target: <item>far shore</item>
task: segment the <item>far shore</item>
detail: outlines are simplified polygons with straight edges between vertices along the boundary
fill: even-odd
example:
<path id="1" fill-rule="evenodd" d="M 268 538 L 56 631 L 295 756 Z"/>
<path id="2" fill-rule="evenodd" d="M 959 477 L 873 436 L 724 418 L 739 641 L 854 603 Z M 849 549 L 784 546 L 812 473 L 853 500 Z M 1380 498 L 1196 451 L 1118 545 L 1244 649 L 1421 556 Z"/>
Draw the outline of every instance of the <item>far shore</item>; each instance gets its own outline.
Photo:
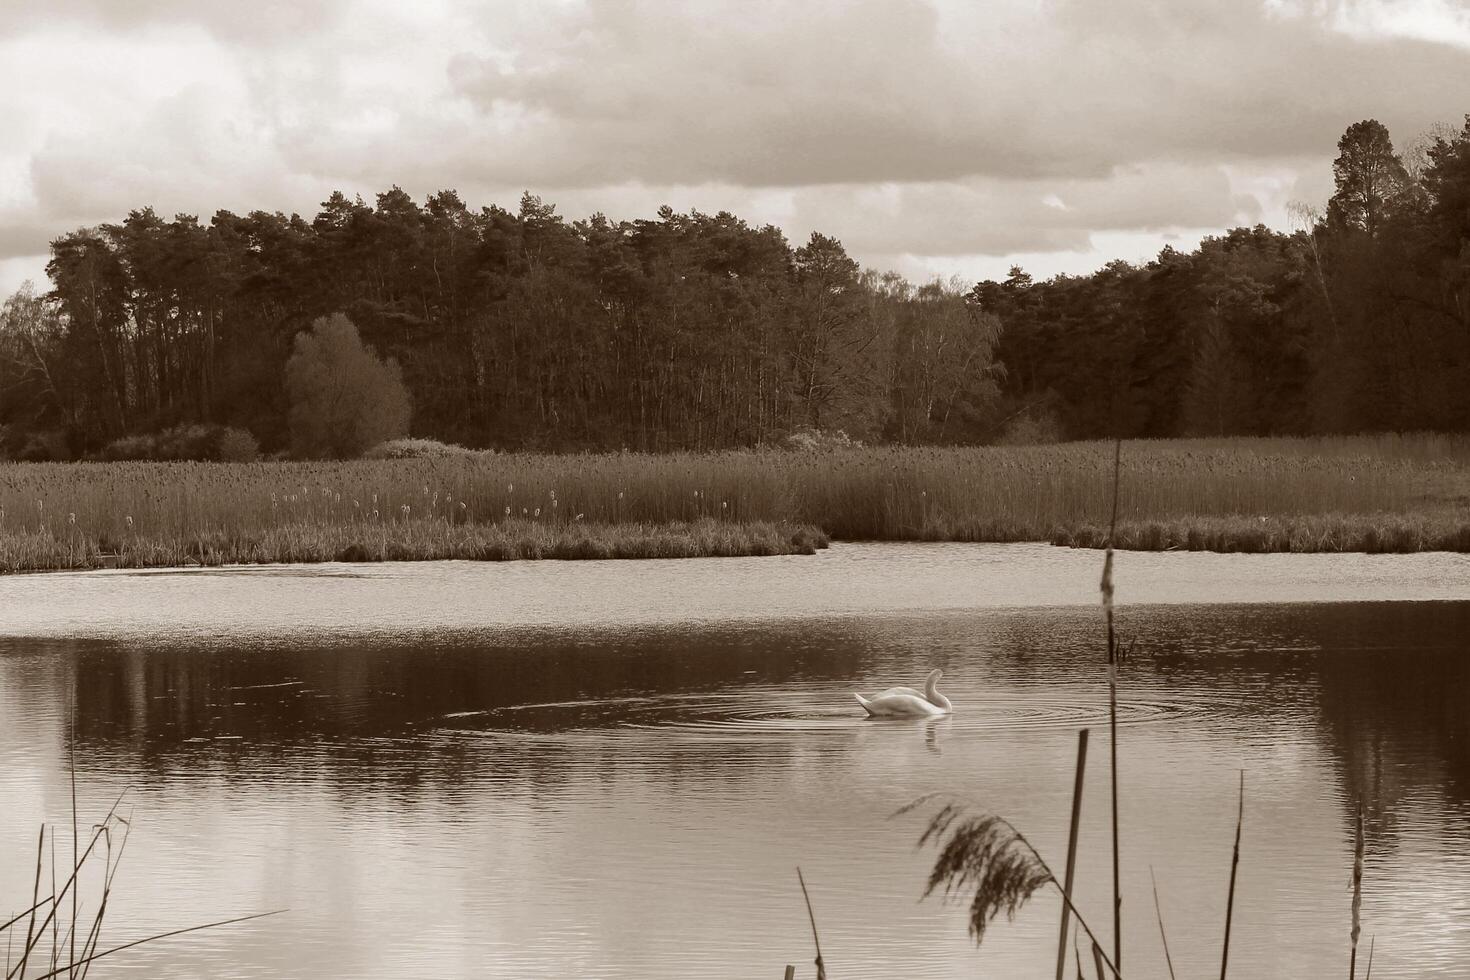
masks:
<path id="1" fill-rule="evenodd" d="M 0 463 L 0 571 L 339 561 L 589 559 L 811 554 L 831 541 L 1043 542 L 1096 549 L 1108 544 L 1112 475 L 1112 444 L 1073 443 L 1041 446 L 950 448 L 855 448 L 829 451 L 571 455 L 474 453 L 404 460 L 231 463 Z M 1235 552 L 1470 552 L 1470 438 L 1427 435 L 1291 439 L 1156 440 L 1123 443 L 1117 548 Z"/>

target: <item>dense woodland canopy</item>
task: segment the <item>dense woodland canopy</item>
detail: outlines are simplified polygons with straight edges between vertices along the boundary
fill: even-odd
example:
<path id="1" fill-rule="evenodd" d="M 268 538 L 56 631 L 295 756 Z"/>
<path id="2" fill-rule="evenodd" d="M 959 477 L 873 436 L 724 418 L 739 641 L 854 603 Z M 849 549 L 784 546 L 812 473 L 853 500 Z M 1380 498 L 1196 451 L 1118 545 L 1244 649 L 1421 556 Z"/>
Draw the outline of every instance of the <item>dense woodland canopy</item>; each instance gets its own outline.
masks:
<path id="1" fill-rule="evenodd" d="M 334 193 L 313 219 L 263 212 L 166 219 L 145 208 L 118 224 L 78 230 L 52 242 L 50 294 L 21 289 L 0 312 L 0 451 L 17 458 L 93 455 L 118 439 L 196 422 L 248 429 L 268 452 L 291 450 L 287 365 L 296 338 L 318 318 L 344 312 L 370 347 L 398 364 L 412 404 L 412 434 L 480 447 L 692 449 L 767 445 L 798 429 L 839 430 L 866 441 L 958 443 L 1032 439 L 1470 429 L 1470 116 L 1463 127 L 1422 137 L 1402 156 L 1376 120 L 1353 124 L 1338 144 L 1333 198 L 1321 209 L 1299 208 L 1296 232 L 1243 227 L 1206 240 L 1191 254 L 1168 248 L 1144 266 L 1115 261 L 1094 274 L 1035 282 L 1022 271 L 966 289 L 863 271 L 836 240 L 817 233 L 794 249 L 776 227 L 751 227 L 733 215 L 660 211 L 656 221 L 567 220 L 529 193 L 515 213 L 496 207 L 473 211 L 451 190 L 417 203 L 396 187 L 369 204 Z"/>

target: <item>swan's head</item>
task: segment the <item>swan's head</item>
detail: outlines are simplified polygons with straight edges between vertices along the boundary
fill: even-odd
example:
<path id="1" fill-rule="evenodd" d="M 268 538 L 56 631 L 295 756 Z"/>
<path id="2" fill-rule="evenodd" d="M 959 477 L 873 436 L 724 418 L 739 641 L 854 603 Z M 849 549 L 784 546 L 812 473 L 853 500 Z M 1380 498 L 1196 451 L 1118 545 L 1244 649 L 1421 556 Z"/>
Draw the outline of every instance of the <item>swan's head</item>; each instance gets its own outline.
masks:
<path id="1" fill-rule="evenodd" d="M 934 669 L 929 672 L 926 681 L 926 686 L 931 686 L 937 683 L 942 676 L 942 670 L 938 669 Z"/>

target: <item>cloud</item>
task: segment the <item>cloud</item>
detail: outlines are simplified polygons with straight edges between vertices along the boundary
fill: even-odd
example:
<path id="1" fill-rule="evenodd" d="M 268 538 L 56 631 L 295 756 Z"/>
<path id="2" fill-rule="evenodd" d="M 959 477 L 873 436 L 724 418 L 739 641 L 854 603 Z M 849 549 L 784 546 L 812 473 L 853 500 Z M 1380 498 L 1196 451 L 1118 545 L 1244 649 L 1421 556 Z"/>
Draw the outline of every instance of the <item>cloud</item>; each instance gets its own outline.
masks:
<path id="1" fill-rule="evenodd" d="M 786 188 L 750 188 L 731 184 L 667 185 L 629 184 L 567 189 L 546 197 L 566 218 L 578 218 L 599 210 L 618 218 L 651 218 L 664 203 L 677 210 L 730 211 L 754 225 L 776 224 L 798 245 L 815 230 L 838 237 L 850 252 L 874 265 L 882 257 L 918 254 L 934 257 L 1003 256 L 1019 252 L 1088 251 L 1094 231 L 1102 229 L 1160 236 L 1176 229 L 1256 223 L 1264 216 L 1258 199 L 1237 189 L 1237 180 L 1220 166 L 1139 166 L 1096 179 L 989 180 L 982 178 L 917 183 L 827 184 Z M 505 196 L 495 202 L 514 208 L 515 196 Z"/>
<path id="2" fill-rule="evenodd" d="M 616 218 L 649 215 L 662 203 L 777 223 L 797 242 L 814 229 L 835 234 L 863 261 L 926 269 L 1011 255 L 1093 256 L 1096 247 L 1261 220 L 1282 223 L 1287 198 L 1325 196 L 1334 141 L 1351 121 L 1377 116 L 1406 142 L 1417 130 L 1470 109 L 1470 20 L 1440 0 L 1108 0 L 811 0 L 798 4 L 768 0 L 487 0 L 483 2 L 360 0 L 242 4 L 229 0 L 0 0 L 0 229 L 0 259 L 35 255 L 53 236 L 151 205 L 163 214 L 261 209 L 311 212 L 334 188 L 367 196 L 396 183 L 417 196 L 454 186 L 468 202 L 512 204 L 525 187 L 577 217 L 599 209 Z"/>
<path id="3" fill-rule="evenodd" d="M 959 182 L 888 184 L 870 190 L 833 186 L 796 195 L 796 214 L 801 223 L 816 228 L 839 228 L 847 215 L 862 216 L 844 242 L 859 254 L 916 251 L 932 256 L 945 256 L 1087 249 L 1092 230 L 1158 232 L 1181 227 L 1211 227 L 1258 220 L 1261 209 L 1254 198 L 1234 194 L 1228 175 L 1218 166 L 1204 167 L 1147 165 L 1127 168 L 1106 177 L 1016 181 L 999 181 L 974 178 Z"/>
<path id="4" fill-rule="evenodd" d="M 47 255 L 30 255 L 5 258 L 0 257 L 0 298 L 8 297 L 28 281 L 40 292 L 49 288 L 45 271 Z"/>
<path id="5" fill-rule="evenodd" d="M 569 185 L 620 179 L 659 183 L 717 180 L 760 187 L 841 182 L 954 180 L 963 177 L 1102 177 L 1118 166 L 1153 161 L 1193 162 L 1298 155 L 1330 146 L 1347 123 L 1372 113 L 1424 123 L 1456 107 L 1470 86 L 1470 60 L 1460 48 L 1411 38 L 1356 35 L 1341 29 L 1337 14 L 1275 10 L 1234 0 L 1125 0 L 937 7 L 923 0 L 781 3 L 768 0 L 691 4 L 669 1 L 575 7 L 559 34 L 510 58 L 460 53 L 449 64 L 455 90 L 490 114 L 518 111 L 520 121 L 482 165 L 502 177 L 531 160 L 547 182 Z"/>
<path id="6" fill-rule="evenodd" d="M 26 225 L 6 224 L 0 226 L 0 261 L 34 256 L 45 252 L 53 235 L 47 226 L 36 224 Z"/>
<path id="7" fill-rule="evenodd" d="M 140 117 L 98 123 L 84 132 L 55 133 L 32 155 L 32 188 L 41 214 L 84 224 L 102 215 L 116 221 L 133 208 L 157 204 L 167 216 L 182 210 L 207 215 L 223 207 L 249 208 L 285 197 L 299 198 L 302 184 L 316 184 L 287 169 L 272 139 L 272 125 L 251 115 L 224 87 L 198 84 L 157 101 Z M 117 152 L 98 152 L 99 147 L 115 148 Z M 138 131 L 147 134 L 145 139 L 134 138 Z"/>
<path id="8" fill-rule="evenodd" d="M 1087 246 L 1079 249 L 1015 252 L 1002 256 L 986 254 L 939 256 L 904 254 L 875 256 L 875 267 L 896 271 L 915 282 L 956 279 L 962 284 L 984 279 L 1003 280 L 1012 266 L 1019 266 L 1038 280 L 1061 274 L 1079 275 L 1092 272 L 1117 259 L 1139 265 L 1148 264 L 1166 245 L 1185 252 L 1194 249 L 1204 237 L 1219 233 L 1219 228 L 1198 228 L 1164 232 L 1093 232 Z"/>
<path id="9" fill-rule="evenodd" d="M 248 3 L 190 0 L 48 0 L 43 4 L 27 0 L 0 0 L 0 37 L 17 35 L 36 29 L 95 26 L 113 34 L 151 29 L 160 25 L 190 25 L 202 27 L 221 39 L 273 45 L 283 36 L 317 33 L 336 27 L 349 5 L 347 0 L 254 0 Z"/>

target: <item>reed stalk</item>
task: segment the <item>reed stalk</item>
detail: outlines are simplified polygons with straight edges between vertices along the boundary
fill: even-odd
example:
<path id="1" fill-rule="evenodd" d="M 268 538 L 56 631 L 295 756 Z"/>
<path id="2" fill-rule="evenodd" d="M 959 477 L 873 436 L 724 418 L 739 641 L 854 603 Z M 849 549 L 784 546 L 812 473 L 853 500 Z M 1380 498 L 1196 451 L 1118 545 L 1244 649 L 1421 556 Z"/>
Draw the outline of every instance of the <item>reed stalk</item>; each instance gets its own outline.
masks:
<path id="1" fill-rule="evenodd" d="M 94 952 L 75 963 L 40 975 L 30 980 L 50 980 L 75 966 L 85 966 L 95 961 L 122 951 L 163 939 L 263 918 L 283 913 L 289 910 L 281 909 L 254 914 L 163 932 L 116 946 L 100 952 Z"/>
<path id="2" fill-rule="evenodd" d="M 1241 769 L 1237 822 L 1233 851 L 1227 901 L 1227 909 L 1222 950 L 1221 980 L 1225 980 L 1227 972 L 1235 890 L 1240 852 L 1241 832 L 1243 821 L 1244 771 Z"/>
<path id="3" fill-rule="evenodd" d="M 1350 980 L 1355 980 L 1357 952 L 1361 929 L 1360 913 L 1361 909 L 1364 846 L 1362 806 L 1360 802 L 1356 812 L 1354 859 L 1352 878 L 1353 893 L 1351 909 L 1351 919 Z"/>
<path id="4" fill-rule="evenodd" d="M 824 961 L 821 950 L 817 927 L 807 888 L 801 870 L 798 865 L 798 876 L 809 917 L 816 951 L 815 964 L 817 971 L 817 980 L 826 980 L 826 975 Z"/>
<path id="5" fill-rule="evenodd" d="M 65 898 L 67 891 L 76 887 L 81 870 L 100 842 L 106 839 L 108 854 L 104 861 L 104 891 L 103 908 L 105 908 L 106 886 L 115 867 L 111 859 L 111 828 L 114 820 L 121 820 L 116 811 L 126 793 L 126 788 L 119 796 L 107 813 L 102 822 L 95 828 L 88 847 L 74 863 L 74 867 L 59 893 L 34 903 L 30 913 L 26 943 L 20 954 L 20 959 L 13 968 L 6 973 L 6 980 L 12 980 L 18 974 L 23 975 L 28 964 L 30 955 L 55 916 L 61 900 Z M 37 930 L 34 923 L 35 912 L 50 904 L 50 909 Z M 41 871 L 41 845 L 38 841 L 38 862 L 36 876 L 35 898 L 39 898 L 39 883 Z M 102 909 L 99 909 L 94 927 L 100 928 Z M 45 829 L 43 824 L 40 841 L 44 841 Z"/>
<path id="6" fill-rule="evenodd" d="M 33 887 L 35 900 L 31 908 L 0 924 L 0 930 L 8 934 L 5 976 L 8 980 L 49 980 L 63 975 L 84 980 L 95 961 L 114 954 L 163 939 L 278 914 L 285 909 L 243 916 L 159 933 L 98 951 L 101 929 L 107 912 L 115 879 L 127 841 L 128 821 L 116 813 L 121 796 L 95 830 L 86 849 L 74 857 L 70 874 L 59 890 L 55 885 L 54 833 L 51 894 L 43 898 L 38 893 L 43 868 L 38 865 Z M 69 890 L 75 896 L 80 871 L 97 851 L 101 842 L 102 880 L 101 895 L 78 954 L 69 951 L 77 949 L 77 917 L 68 922 L 64 936 L 60 929 L 60 912 Z M 33 976 L 29 972 L 32 958 L 49 927 L 52 937 L 49 963 L 41 966 L 42 972 Z M 16 958 L 12 940 L 15 934 L 13 928 L 23 919 L 28 919 L 25 944 Z M 113 829 L 116 824 L 124 829 L 121 841 L 114 846 Z M 43 824 L 37 852 L 44 856 L 45 829 Z M 35 914 L 43 909 L 46 914 L 38 925 Z"/>
<path id="7" fill-rule="evenodd" d="M 943 884 L 945 898 L 960 890 L 973 889 L 969 918 L 970 931 L 976 942 L 981 942 L 989 922 L 1003 910 L 1012 916 L 1042 887 L 1049 884 L 1056 888 L 1066 908 L 1098 951 L 1112 975 L 1121 980 L 1122 974 L 1102 950 L 1098 937 L 1041 854 L 1013 824 L 999 815 L 977 812 L 950 794 L 934 793 L 923 795 L 898 810 L 893 816 L 904 815 L 940 798 L 950 800 L 930 819 L 918 842 L 919 847 L 932 840 L 940 850 L 923 894 L 926 898 Z"/>
<path id="8" fill-rule="evenodd" d="M 6 932 L 5 980 L 47 980 L 65 975 L 70 980 L 86 980 L 93 962 L 122 951 L 172 937 L 278 914 L 286 909 L 254 914 L 159 933 L 99 951 L 101 931 L 131 827 L 130 820 L 117 813 L 128 789 L 122 791 L 98 824 L 94 825 L 86 848 L 81 850 L 76 799 L 75 750 L 75 705 L 72 705 L 69 746 L 71 813 L 73 844 L 69 873 L 58 889 L 55 827 L 50 835 L 50 894 L 42 897 L 40 892 L 48 834 L 44 823 L 39 830 L 31 907 L 0 924 L 0 932 Z M 101 894 L 78 951 L 78 928 L 81 924 L 79 890 L 82 871 L 100 850 Z M 48 963 L 43 963 L 39 975 L 29 976 L 30 963 L 49 927 L 51 939 Z M 27 921 L 24 945 L 16 958 L 14 947 L 15 928 L 23 919 Z M 62 932 L 62 919 L 68 891 L 71 895 L 71 916 Z M 113 829 L 121 828 L 123 832 L 115 847 Z M 38 924 L 37 913 L 44 913 Z"/>
<path id="9" fill-rule="evenodd" d="M 1069 837 L 1063 888 L 1063 895 L 1069 900 L 1073 890 L 1081 809 L 1086 763 L 1089 729 L 1084 728 L 1078 731 L 1078 744 L 1073 797 L 1069 828 Z M 1064 980 L 1065 961 L 1065 950 L 1070 924 L 1070 913 L 1065 902 L 1062 910 L 1056 970 L 1056 980 Z"/>
<path id="10" fill-rule="evenodd" d="M 1114 963 L 1117 969 L 1121 969 L 1123 946 L 1121 919 L 1122 896 L 1121 891 L 1119 832 L 1117 746 L 1117 696 L 1118 650 L 1114 621 L 1113 544 L 1117 523 L 1121 465 L 1121 439 L 1117 439 L 1114 446 L 1111 516 L 1100 589 L 1106 617 L 1109 697 L 1111 826 L 1113 897 Z"/>
<path id="11" fill-rule="evenodd" d="M 36 867 L 33 882 L 32 909 L 27 925 L 25 945 L 21 953 L 21 957 L 15 969 L 7 973 L 7 980 L 14 976 L 17 972 L 23 976 L 28 963 L 29 955 L 39 937 L 35 930 L 35 910 L 46 904 L 46 900 L 39 900 L 45 837 L 45 828 L 43 824 L 38 837 Z M 45 932 L 46 924 L 44 920 L 41 927 L 41 933 Z"/>
<path id="12" fill-rule="evenodd" d="M 42 900 L 37 904 L 16 914 L 10 919 L 0 924 L 0 931 L 9 931 L 15 924 L 24 919 L 42 905 L 46 904 L 50 901 L 49 897 Z"/>
<path id="13" fill-rule="evenodd" d="M 1173 966 L 1159 898 L 1157 884 L 1152 865 L 1150 865 L 1150 874 L 1158 924 L 1167 967 L 1171 980 L 1177 980 Z"/>
<path id="14" fill-rule="evenodd" d="M 50 893 L 52 897 L 53 911 L 57 901 L 55 847 L 55 836 L 54 831 L 50 839 L 50 859 L 49 863 L 51 880 L 50 887 Z M 53 915 L 51 923 L 51 948 L 50 965 L 52 969 L 56 967 L 59 955 L 58 943 L 59 937 L 59 916 Z"/>
<path id="15" fill-rule="evenodd" d="M 72 864 L 75 872 L 79 855 L 78 816 L 76 793 L 76 768 L 75 755 L 76 733 L 76 712 L 75 693 L 70 706 L 68 732 L 68 751 L 72 836 Z M 76 925 L 78 921 L 78 889 L 72 888 L 71 893 L 72 901 L 70 926 L 68 930 L 70 946 L 68 963 L 76 963 Z M 75 977 L 75 971 L 68 971 L 68 978 Z"/>

